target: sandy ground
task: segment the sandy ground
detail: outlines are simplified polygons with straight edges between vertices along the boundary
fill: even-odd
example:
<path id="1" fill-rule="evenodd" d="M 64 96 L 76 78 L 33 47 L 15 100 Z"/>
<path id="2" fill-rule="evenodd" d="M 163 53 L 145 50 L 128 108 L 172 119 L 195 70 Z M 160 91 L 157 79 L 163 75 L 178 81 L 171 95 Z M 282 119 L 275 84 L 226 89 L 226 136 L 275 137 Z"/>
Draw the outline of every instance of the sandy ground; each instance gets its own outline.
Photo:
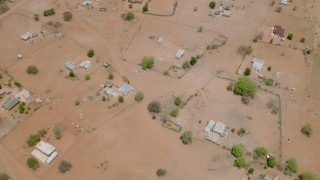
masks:
<path id="1" fill-rule="evenodd" d="M 256 146 L 264 146 L 283 163 L 288 159 L 295 158 L 299 164 L 299 173 L 308 170 L 320 177 L 319 156 L 317 152 L 319 148 L 319 92 L 320 85 L 317 79 L 320 70 L 319 51 L 317 44 L 320 38 L 315 35 L 319 25 L 310 16 L 320 19 L 319 2 L 294 2 L 283 8 L 281 13 L 274 12 L 278 5 L 271 6 L 269 1 L 250 2 L 243 0 L 235 1 L 225 0 L 217 3 L 217 10 L 221 4 L 232 6 L 232 17 L 210 16 L 209 1 L 195 2 L 191 0 L 179 0 L 174 16 L 160 17 L 140 13 L 143 4 L 134 4 L 131 10 L 127 1 L 114 0 L 95 2 L 93 9 L 80 7 L 78 0 L 65 1 L 57 0 L 50 2 L 35 0 L 20 0 L 10 5 L 12 10 L 0 16 L 0 67 L 12 76 L 26 88 L 42 99 L 43 103 L 41 108 L 26 117 L 0 141 L 0 170 L 8 174 L 14 179 L 160 179 L 155 173 L 159 168 L 167 169 L 167 174 L 162 179 L 236 179 L 247 178 L 246 170 L 233 168 L 234 159 L 227 149 L 236 144 L 243 144 L 246 148 L 248 162 L 252 161 L 250 154 Z M 147 105 L 151 100 L 160 99 L 165 96 L 180 95 L 187 97 L 196 92 L 200 94 L 183 108 L 178 118 L 186 121 L 184 130 L 191 129 L 200 133 L 209 119 L 217 119 L 229 124 L 231 128 L 246 127 L 250 133 L 242 138 L 231 132 L 223 147 L 211 143 L 198 136 L 191 145 L 185 146 L 179 141 L 180 134 L 162 127 L 159 120 L 153 120 L 147 110 Z M 249 66 L 252 57 L 260 57 L 274 69 L 270 72 L 264 70 L 265 76 L 275 78 L 286 87 L 282 88 L 261 86 L 274 94 L 259 91 L 255 99 L 247 106 L 242 104 L 239 97 L 226 90 L 229 80 L 218 78 L 222 77 L 235 80 L 240 76 L 235 73 Z M 48 133 L 43 139 L 55 145 L 59 151 L 59 155 L 50 166 L 42 164 L 37 171 L 30 170 L 25 162 L 33 148 L 27 148 L 26 141 L 29 135 L 49 126 Z M 117 86 L 124 84 L 121 76 L 125 76 L 130 80 L 130 84 L 144 93 L 145 98 L 141 103 L 134 102 L 134 93 L 127 95 L 123 104 L 117 102 L 115 97 L 105 102 L 101 101 L 102 95 L 98 93 L 100 85 L 110 80 Z M 208 44 L 219 34 L 228 37 L 227 43 L 216 50 L 209 50 L 180 78 L 164 76 L 163 72 L 173 65 L 180 66 L 185 61 L 203 52 Z M 259 43 L 251 43 L 255 34 L 276 24 L 281 25 L 295 35 L 293 41 L 285 41 L 281 46 L 268 44 L 268 36 Z M 64 38 L 58 38 L 52 34 L 37 37 L 32 41 L 22 41 L 19 36 L 26 32 L 39 32 L 42 25 L 49 21 L 57 21 L 63 24 L 58 30 L 64 33 Z M 63 65 L 68 59 L 77 64 L 86 59 L 86 52 L 90 49 L 95 49 L 95 55 L 92 59 L 92 68 L 88 70 L 77 68 L 75 78 L 68 78 L 68 72 Z M 150 13 L 169 14 L 173 8 L 173 0 L 160 1 L 152 0 L 149 6 Z M 281 114 L 274 115 L 264 106 L 269 100 L 278 98 L 277 93 L 281 100 Z M 154 56 L 156 60 L 154 69 L 145 71 L 138 66 L 142 57 L 147 55 Z M 49 17 L 40 16 L 40 22 L 33 21 L 33 14 L 39 13 L 48 8 L 55 8 L 56 15 Z M 255 51 L 244 59 L 236 51 L 240 45 L 251 45 Z M 61 160 L 69 160 L 73 166 L 70 172 L 63 174 L 59 173 L 57 168 Z M 308 138 L 300 132 L 302 126 L 310 122 L 315 130 L 313 136 Z M 121 21 L 121 14 L 126 11 L 134 11 L 136 18 L 132 22 Z M 54 139 L 52 129 L 58 125 L 63 127 L 63 136 L 61 140 Z M 24 71 L 28 65 L 36 65 L 39 69 L 38 75 L 29 75 Z M 72 11 L 73 15 L 71 22 L 63 22 L 62 13 L 67 10 Z M 178 48 L 184 48 L 187 52 L 181 60 L 173 59 Z M 270 170 L 254 164 L 256 171 L 254 178 Z M 312 54 L 305 58 L 301 50 L 308 46 L 313 48 Z M 102 66 L 103 62 L 111 63 L 112 68 L 107 69 Z M 278 171 L 282 179 L 292 179 Z M 114 80 L 107 79 L 110 72 L 114 74 Z M 88 82 L 83 78 L 89 73 L 91 78 Z M 301 37 L 307 38 L 304 44 L 299 42 Z M 202 33 L 196 32 L 200 26 L 204 27 Z M 106 12 L 99 12 L 100 7 L 107 8 Z M 159 37 L 165 38 L 161 44 L 157 42 Z M 24 58 L 17 60 L 17 54 L 22 54 Z M 80 106 L 75 106 L 75 100 L 80 100 Z M 275 72 L 280 72 L 281 77 L 275 77 Z M 295 6 L 299 6 L 296 11 L 291 10 Z M 254 74 L 252 78 L 259 82 Z M 293 86 L 297 91 L 291 92 Z M 153 40 L 149 36 L 156 36 Z M 292 142 L 286 141 L 290 137 Z"/>

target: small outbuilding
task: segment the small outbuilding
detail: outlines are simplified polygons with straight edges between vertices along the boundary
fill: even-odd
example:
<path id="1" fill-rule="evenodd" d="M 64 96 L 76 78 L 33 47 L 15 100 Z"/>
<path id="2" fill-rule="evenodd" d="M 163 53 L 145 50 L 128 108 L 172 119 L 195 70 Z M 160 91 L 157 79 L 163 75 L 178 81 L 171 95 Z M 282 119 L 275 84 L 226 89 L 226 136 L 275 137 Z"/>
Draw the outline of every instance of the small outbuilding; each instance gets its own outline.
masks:
<path id="1" fill-rule="evenodd" d="M 126 96 L 131 92 L 135 90 L 136 89 L 128 84 L 124 84 L 124 85 L 119 88 L 118 87 L 119 93 L 120 91 L 122 95 Z"/>
<path id="2" fill-rule="evenodd" d="M 232 13 L 230 10 L 224 10 L 224 13 L 223 11 L 222 16 L 227 17 L 231 17 Z"/>
<path id="3" fill-rule="evenodd" d="M 224 137 L 228 135 L 229 127 L 227 127 L 227 125 L 219 121 L 217 121 L 212 129 L 213 132 L 217 133 L 222 137 Z"/>
<path id="4" fill-rule="evenodd" d="M 49 143 L 42 141 L 41 141 L 36 145 L 36 149 L 30 153 L 42 162 L 46 164 L 50 164 L 58 155 L 58 152 L 57 152 L 55 147 Z"/>
<path id="5" fill-rule="evenodd" d="M 6 109 L 6 110 L 10 110 L 20 102 L 20 101 L 17 97 L 13 96 L 9 97 L 2 105 L 2 107 Z"/>
<path id="6" fill-rule="evenodd" d="M 178 59 L 182 58 L 185 52 L 185 50 L 181 49 L 179 49 L 176 54 L 175 58 Z"/>
<path id="7" fill-rule="evenodd" d="M 260 72 L 262 69 L 265 63 L 263 60 L 257 58 L 253 58 L 252 61 L 252 67 L 255 71 Z"/>
<path id="8" fill-rule="evenodd" d="M 29 32 L 24 33 L 22 36 L 21 34 L 21 39 L 26 41 L 31 38 L 31 33 Z"/>
<path id="9" fill-rule="evenodd" d="M 142 4 L 143 2 L 143 0 L 127 0 L 131 3 L 135 3 Z"/>
<path id="10" fill-rule="evenodd" d="M 111 97 L 116 97 L 118 94 L 116 91 L 110 88 L 107 87 L 102 90 L 106 93 L 104 94 L 106 94 L 110 96 Z"/>
<path id="11" fill-rule="evenodd" d="M 285 36 L 286 36 L 285 29 L 282 27 L 278 25 L 274 25 L 276 26 L 272 27 L 271 36 L 274 37 L 280 38 L 280 39 L 284 40 Z"/>
<path id="12" fill-rule="evenodd" d="M 288 5 L 288 0 L 281 0 L 280 3 L 280 5 Z"/>
<path id="13" fill-rule="evenodd" d="M 85 7 L 86 6 L 91 6 L 92 5 L 92 1 L 90 0 L 85 0 L 80 4 Z"/>
<path id="14" fill-rule="evenodd" d="M 65 62 L 65 64 L 64 64 L 69 70 L 73 71 L 75 68 L 75 66 L 72 61 L 68 60 L 70 61 Z"/>
<path id="15" fill-rule="evenodd" d="M 92 64 L 93 63 L 89 60 L 86 60 L 80 63 L 80 67 L 86 69 L 87 70 L 91 68 Z"/>
<path id="16" fill-rule="evenodd" d="M 204 130 L 204 132 L 208 133 L 209 132 L 211 131 L 213 127 L 216 123 L 214 120 L 210 120 L 207 124 L 207 125 Z"/>

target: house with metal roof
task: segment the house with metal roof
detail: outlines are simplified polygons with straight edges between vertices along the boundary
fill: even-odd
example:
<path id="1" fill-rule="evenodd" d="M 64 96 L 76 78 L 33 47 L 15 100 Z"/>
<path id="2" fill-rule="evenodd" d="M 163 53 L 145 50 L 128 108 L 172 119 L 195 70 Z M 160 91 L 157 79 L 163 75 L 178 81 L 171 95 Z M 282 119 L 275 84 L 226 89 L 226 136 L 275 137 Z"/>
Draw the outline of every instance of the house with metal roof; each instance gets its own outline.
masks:
<path id="1" fill-rule="evenodd" d="M 46 164 L 50 164 L 58 155 L 58 152 L 57 152 L 55 147 L 49 143 L 42 141 L 41 141 L 36 145 L 36 149 L 30 153 L 42 162 Z"/>
<path id="2" fill-rule="evenodd" d="M 8 98 L 2 105 L 2 107 L 6 109 L 6 110 L 10 110 L 11 109 L 21 101 L 17 98 L 18 97 L 12 96 Z"/>
<path id="3" fill-rule="evenodd" d="M 75 68 L 75 66 L 72 61 L 68 60 L 70 61 L 65 62 L 65 64 L 64 64 L 69 70 L 73 71 Z"/>
<path id="4" fill-rule="evenodd" d="M 184 54 L 185 50 L 181 49 L 179 49 L 176 54 L 175 58 L 178 59 L 182 58 L 182 57 Z"/>
<path id="5" fill-rule="evenodd" d="M 210 120 L 207 124 L 207 125 L 204 130 L 204 132 L 208 133 L 209 132 L 210 132 L 216 123 L 214 120 Z"/>
<path id="6" fill-rule="evenodd" d="M 119 92 L 121 92 L 122 95 L 126 96 L 131 92 L 135 90 L 136 89 L 128 84 L 124 84 L 124 85 L 118 88 Z"/>
<path id="7" fill-rule="evenodd" d="M 280 40 L 284 40 L 286 35 L 285 29 L 281 26 L 277 25 L 276 24 L 273 28 L 272 26 L 272 30 L 270 34 L 272 37 L 276 37 L 282 39 Z"/>
<path id="8" fill-rule="evenodd" d="M 229 126 L 228 128 L 227 125 L 219 121 L 217 121 L 212 129 L 213 132 L 217 133 L 222 137 L 228 136 L 227 135 L 229 130 Z"/>
<path id="9" fill-rule="evenodd" d="M 110 88 L 107 87 L 103 89 L 103 92 L 105 92 L 105 94 L 110 95 L 108 96 L 114 97 L 118 95 L 118 93 L 114 90 Z"/>
<path id="10" fill-rule="evenodd" d="M 29 32 L 24 33 L 22 36 L 21 34 L 21 39 L 27 41 L 30 37 L 31 39 L 31 33 Z"/>
<path id="11" fill-rule="evenodd" d="M 86 69 L 87 70 L 91 68 L 92 62 L 90 60 L 86 60 L 80 63 L 80 67 Z"/>
<path id="12" fill-rule="evenodd" d="M 252 61 L 252 67 L 255 71 L 260 72 L 262 69 L 265 63 L 263 60 L 257 58 L 253 58 Z"/>

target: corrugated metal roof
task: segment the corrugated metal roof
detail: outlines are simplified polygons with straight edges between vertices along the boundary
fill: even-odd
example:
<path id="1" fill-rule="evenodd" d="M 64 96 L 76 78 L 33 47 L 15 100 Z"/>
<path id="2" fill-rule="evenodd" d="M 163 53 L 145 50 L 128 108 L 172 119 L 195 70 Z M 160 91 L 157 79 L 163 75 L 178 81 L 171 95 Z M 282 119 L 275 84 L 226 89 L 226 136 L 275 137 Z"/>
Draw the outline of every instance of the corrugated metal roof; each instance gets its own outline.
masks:
<path id="1" fill-rule="evenodd" d="M 12 109 L 15 105 L 17 105 L 20 101 L 17 97 L 13 96 L 9 97 L 2 105 L 2 107 L 8 110 Z"/>
<path id="2" fill-rule="evenodd" d="M 52 145 L 43 141 L 40 141 L 36 146 L 37 149 L 40 150 L 40 151 L 48 156 L 49 156 L 57 149 Z"/>
<path id="3" fill-rule="evenodd" d="M 126 96 L 127 95 L 132 91 L 136 90 L 133 88 L 135 87 L 133 87 L 128 84 L 125 84 L 118 89 L 122 94 Z"/>

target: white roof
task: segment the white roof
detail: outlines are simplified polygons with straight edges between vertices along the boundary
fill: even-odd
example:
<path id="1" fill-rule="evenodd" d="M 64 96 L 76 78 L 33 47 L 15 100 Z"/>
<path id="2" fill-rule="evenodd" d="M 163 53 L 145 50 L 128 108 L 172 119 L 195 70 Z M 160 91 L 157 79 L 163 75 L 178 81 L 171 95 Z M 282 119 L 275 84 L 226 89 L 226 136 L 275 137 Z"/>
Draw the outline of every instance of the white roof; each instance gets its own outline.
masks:
<path id="1" fill-rule="evenodd" d="M 184 54 L 185 50 L 181 49 L 179 49 L 176 54 L 176 58 L 181 58 Z"/>
<path id="2" fill-rule="evenodd" d="M 223 13 L 223 16 L 230 17 L 232 14 L 232 12 L 227 10 L 226 9 Z"/>
<path id="3" fill-rule="evenodd" d="M 46 164 L 49 164 L 57 157 L 58 153 L 57 151 L 54 151 L 45 161 Z"/>
<path id="4" fill-rule="evenodd" d="M 21 39 L 22 39 L 26 41 L 27 40 L 31 37 L 31 33 L 29 32 L 24 33 L 22 36 L 21 34 Z"/>
<path id="5" fill-rule="evenodd" d="M 48 156 L 44 154 L 40 151 L 38 149 L 34 149 L 31 153 L 33 156 L 37 158 L 40 162 L 45 163 L 48 158 Z"/>
<path id="6" fill-rule="evenodd" d="M 86 60 L 80 63 L 80 67 L 81 67 L 88 70 L 89 69 L 91 68 L 92 62 L 90 60 Z"/>
<path id="7" fill-rule="evenodd" d="M 204 130 L 204 132 L 208 132 L 207 133 L 212 130 L 213 126 L 215 125 L 215 121 L 214 120 L 210 120 L 207 124 L 207 125 Z"/>
<path id="8" fill-rule="evenodd" d="M 217 133 L 221 135 L 220 136 L 224 137 L 225 136 L 227 135 L 229 128 L 223 123 L 219 121 L 217 121 L 215 125 L 212 130 L 212 131 Z"/>
<path id="9" fill-rule="evenodd" d="M 113 96 L 117 96 L 117 92 L 110 88 L 107 87 L 102 90 L 108 95 Z"/>
<path id="10" fill-rule="evenodd" d="M 288 4 L 288 0 L 281 0 L 280 3 L 281 4 L 287 5 Z"/>
<path id="11" fill-rule="evenodd" d="M 160 43 L 163 41 L 163 37 L 160 37 L 158 40 L 159 44 Z"/>
<path id="12" fill-rule="evenodd" d="M 252 67 L 257 68 L 255 69 L 261 70 L 264 65 L 265 62 L 262 60 L 257 58 L 253 58 L 252 61 L 253 65 L 252 63 Z"/>
<path id="13" fill-rule="evenodd" d="M 136 89 L 128 84 L 125 84 L 118 89 L 122 94 L 126 96 L 127 95 L 132 91 L 133 91 Z"/>
<path id="14" fill-rule="evenodd" d="M 36 148 L 46 155 L 49 156 L 57 149 L 52 145 L 43 141 L 40 141 L 36 146 Z"/>
<path id="15" fill-rule="evenodd" d="M 68 60 L 70 61 L 65 62 L 65 66 L 70 70 L 71 70 L 71 71 L 75 69 L 75 67 L 73 63 L 71 62 L 73 61 Z"/>
<path id="16" fill-rule="evenodd" d="M 81 4 L 85 6 L 86 5 L 91 5 L 92 3 L 92 1 L 90 0 L 84 0 Z"/>

